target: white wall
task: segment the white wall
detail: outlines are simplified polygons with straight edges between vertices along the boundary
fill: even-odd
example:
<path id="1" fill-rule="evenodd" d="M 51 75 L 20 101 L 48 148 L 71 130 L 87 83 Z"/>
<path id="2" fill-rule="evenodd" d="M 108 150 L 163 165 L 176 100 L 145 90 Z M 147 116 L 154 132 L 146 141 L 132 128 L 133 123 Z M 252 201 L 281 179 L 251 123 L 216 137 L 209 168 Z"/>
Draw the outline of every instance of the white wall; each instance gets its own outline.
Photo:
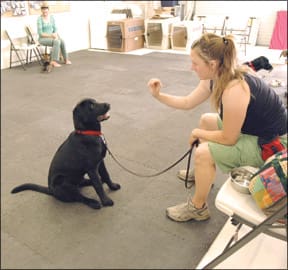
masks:
<path id="1" fill-rule="evenodd" d="M 131 7 L 140 12 L 142 11 L 143 18 L 150 18 L 153 14 L 153 9 L 161 6 L 160 1 L 70 1 L 71 7 L 70 12 L 60 13 L 54 14 L 56 19 L 59 32 L 66 42 L 68 52 L 71 52 L 90 48 L 90 40 L 89 19 L 93 17 L 102 6 L 107 5 L 111 8 L 120 8 Z M 196 13 L 195 17 L 199 15 L 230 16 L 231 22 L 239 21 L 250 16 L 254 16 L 260 18 L 260 27 L 256 45 L 269 46 L 275 23 L 277 11 L 282 10 L 287 10 L 287 1 L 196 1 Z M 36 30 L 37 15 L 30 15 L 32 16 L 14 17 L 11 18 L 1 17 L 1 69 L 9 67 L 9 43 L 2 31 L 7 27 L 14 29 L 14 31 L 18 31 L 17 29 L 24 29 L 25 24 L 30 24 Z M 191 6 L 193 1 L 179 1 Z"/>

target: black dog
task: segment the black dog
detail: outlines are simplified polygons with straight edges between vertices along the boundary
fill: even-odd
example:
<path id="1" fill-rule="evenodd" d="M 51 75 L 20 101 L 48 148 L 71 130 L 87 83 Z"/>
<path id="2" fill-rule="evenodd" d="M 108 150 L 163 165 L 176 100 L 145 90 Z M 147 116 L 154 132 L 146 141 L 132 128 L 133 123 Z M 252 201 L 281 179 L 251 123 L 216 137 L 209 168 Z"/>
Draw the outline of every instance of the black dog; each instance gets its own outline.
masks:
<path id="1" fill-rule="evenodd" d="M 51 195 L 63 202 L 80 202 L 85 204 L 92 208 L 97 209 L 101 208 L 101 204 L 96 200 L 83 196 L 80 192 L 80 188 L 84 186 L 92 185 L 99 197 L 103 206 L 112 206 L 113 202 L 106 194 L 101 183 L 106 183 L 111 190 L 116 190 L 120 189 L 120 185 L 112 182 L 104 163 L 104 159 L 106 154 L 106 146 L 101 133 L 101 126 L 100 122 L 106 120 L 110 117 L 108 112 L 111 106 L 107 103 L 99 103 L 92 99 L 84 99 L 76 105 L 73 111 L 73 118 L 75 130 L 69 136 L 59 148 L 55 154 L 50 166 L 48 177 L 48 187 L 41 186 L 36 184 L 24 184 L 14 188 L 11 192 L 16 193 L 25 190 L 32 190 Z M 88 174 L 90 179 L 85 179 L 83 175 Z"/>
<path id="2" fill-rule="evenodd" d="M 273 66 L 270 64 L 268 59 L 264 56 L 261 56 L 249 62 L 246 62 L 242 64 L 247 65 L 251 68 L 256 72 L 262 69 L 263 69 L 267 70 L 271 72 L 273 70 Z"/>

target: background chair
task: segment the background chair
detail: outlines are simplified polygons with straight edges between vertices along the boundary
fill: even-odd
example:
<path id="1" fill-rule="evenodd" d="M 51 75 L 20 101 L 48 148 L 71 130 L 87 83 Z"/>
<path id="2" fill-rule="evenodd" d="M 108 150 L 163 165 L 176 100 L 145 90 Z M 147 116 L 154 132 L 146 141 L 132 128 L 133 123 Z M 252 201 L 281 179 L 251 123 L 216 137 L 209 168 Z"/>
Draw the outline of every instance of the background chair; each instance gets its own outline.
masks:
<path id="1" fill-rule="evenodd" d="M 246 24 L 245 28 L 231 28 L 227 27 L 225 30 L 226 35 L 229 34 L 233 35 L 235 38 L 236 44 L 237 42 L 240 46 L 244 45 L 244 53 L 246 56 L 247 49 L 247 45 L 251 44 L 251 33 L 254 21 L 257 18 L 253 17 L 249 17 L 249 18 Z"/>
<path id="2" fill-rule="evenodd" d="M 5 33 L 7 37 L 10 42 L 10 68 L 11 68 L 13 64 L 20 63 L 23 69 L 26 70 L 25 66 L 30 63 L 32 62 L 32 58 L 36 58 L 40 65 L 42 64 L 41 61 L 41 55 L 38 53 L 36 44 L 30 44 L 27 42 L 27 37 L 26 35 L 20 36 L 22 37 L 16 36 L 15 32 L 5 29 Z M 13 53 L 15 53 L 16 58 L 15 60 L 15 56 L 13 59 Z M 25 39 L 26 41 L 22 41 Z"/>
<path id="3" fill-rule="evenodd" d="M 35 48 L 39 57 L 40 57 L 42 62 L 44 62 L 43 53 L 41 53 L 41 43 L 40 45 L 38 41 L 37 40 L 35 32 L 34 34 L 31 27 L 27 25 L 25 26 L 25 30 L 27 34 L 28 44 L 33 45 L 35 44 L 36 46 Z"/>
<path id="4" fill-rule="evenodd" d="M 25 28 L 27 35 L 29 44 L 35 44 L 37 45 L 36 49 L 41 58 L 42 63 L 43 63 L 50 60 L 50 58 L 52 47 L 46 45 L 41 45 L 38 41 L 37 34 L 32 30 L 31 26 L 27 25 L 26 24 Z"/>
<path id="5" fill-rule="evenodd" d="M 224 18 L 217 16 L 197 16 L 199 21 L 201 21 L 203 25 L 203 33 L 212 33 L 223 36 L 225 35 L 229 18 L 229 16 L 225 16 Z"/>

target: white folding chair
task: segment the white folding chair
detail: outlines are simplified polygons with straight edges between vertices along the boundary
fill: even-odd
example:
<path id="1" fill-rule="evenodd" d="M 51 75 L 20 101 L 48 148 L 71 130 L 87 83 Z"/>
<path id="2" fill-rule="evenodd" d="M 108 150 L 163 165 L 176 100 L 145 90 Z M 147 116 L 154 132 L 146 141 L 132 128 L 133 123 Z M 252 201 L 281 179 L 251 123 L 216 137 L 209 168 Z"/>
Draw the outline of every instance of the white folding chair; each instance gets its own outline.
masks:
<path id="1" fill-rule="evenodd" d="M 216 207 L 221 211 L 230 216 L 232 224 L 236 226 L 235 233 L 224 248 L 222 253 L 216 257 L 201 269 L 212 269 L 252 240 L 261 233 L 264 233 L 268 235 L 287 242 L 287 224 L 281 224 L 276 221 L 282 218 L 287 214 L 287 205 L 285 202 L 279 210 L 269 217 L 265 216 L 256 203 L 250 194 L 243 194 L 233 188 L 230 176 L 223 185 L 217 195 L 215 201 Z M 252 229 L 240 239 L 238 241 L 238 233 L 243 223 Z M 288 201 L 285 197 L 279 203 L 283 201 Z"/>
<path id="2" fill-rule="evenodd" d="M 12 31 L 6 29 L 5 32 L 10 42 L 10 65 L 9 63 L 10 68 L 11 68 L 13 64 L 20 63 L 23 69 L 26 70 L 25 66 L 31 62 L 32 62 L 32 57 L 36 57 L 38 62 L 41 64 L 41 58 L 36 50 L 37 46 L 36 44 L 29 44 L 27 41 L 27 37 L 26 34 L 21 37 L 14 35 Z M 12 57 L 14 52 L 16 56 L 16 59 Z M 26 41 L 22 41 L 25 39 Z"/>
<path id="3" fill-rule="evenodd" d="M 37 34 L 32 28 L 30 25 L 26 25 L 25 29 L 28 37 L 28 40 L 29 44 L 35 44 L 37 45 L 36 49 L 39 56 L 40 56 L 43 63 L 50 60 L 51 53 L 52 51 L 52 47 L 47 45 L 43 45 L 39 43 L 37 39 L 38 35 Z"/>
<path id="4" fill-rule="evenodd" d="M 25 28 L 26 34 L 27 32 L 28 43 L 32 45 L 35 44 L 36 46 L 35 48 L 39 57 L 40 57 L 41 61 L 44 62 L 43 53 L 41 53 L 41 46 L 42 46 L 37 40 L 36 34 L 33 32 L 32 28 L 28 25 L 26 25 Z"/>
<path id="5" fill-rule="evenodd" d="M 246 57 L 247 49 L 247 45 L 251 44 L 251 32 L 255 18 L 256 17 L 249 17 L 245 27 L 241 29 L 237 28 L 231 28 L 227 27 L 225 30 L 225 33 L 233 35 L 235 38 L 236 43 L 240 45 L 240 46 L 244 45 L 244 53 Z"/>
<path id="6" fill-rule="evenodd" d="M 229 21 L 229 16 L 225 16 L 224 18 L 217 16 L 198 16 L 198 19 L 203 22 L 203 33 L 212 33 L 224 36 L 226 31 L 227 25 L 228 19 Z"/>

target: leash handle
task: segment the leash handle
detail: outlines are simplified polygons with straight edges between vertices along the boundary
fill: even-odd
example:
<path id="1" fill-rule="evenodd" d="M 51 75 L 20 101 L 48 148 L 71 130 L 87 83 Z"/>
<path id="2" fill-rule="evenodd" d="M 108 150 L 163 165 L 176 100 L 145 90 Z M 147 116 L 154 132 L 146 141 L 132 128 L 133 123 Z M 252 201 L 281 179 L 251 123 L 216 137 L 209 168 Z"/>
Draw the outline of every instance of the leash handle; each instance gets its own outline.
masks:
<path id="1" fill-rule="evenodd" d="M 190 189 L 193 185 L 193 182 L 189 187 L 188 184 L 188 179 L 190 166 L 192 151 L 195 145 L 195 148 L 196 146 L 197 148 L 200 142 L 198 138 L 197 140 L 192 143 L 188 158 L 187 166 L 186 170 L 185 183 L 185 187 L 186 189 Z"/>

